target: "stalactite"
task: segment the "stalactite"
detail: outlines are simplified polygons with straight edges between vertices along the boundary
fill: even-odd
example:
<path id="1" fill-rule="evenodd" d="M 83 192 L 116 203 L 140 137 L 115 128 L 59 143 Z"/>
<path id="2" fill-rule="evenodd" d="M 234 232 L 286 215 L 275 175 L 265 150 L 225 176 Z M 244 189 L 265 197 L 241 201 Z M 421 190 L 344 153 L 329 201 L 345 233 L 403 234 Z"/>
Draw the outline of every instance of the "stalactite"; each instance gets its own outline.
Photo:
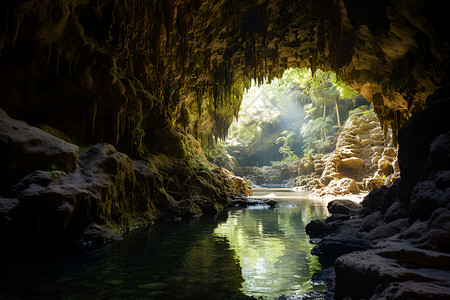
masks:
<path id="1" fill-rule="evenodd" d="M 56 65 L 56 74 L 58 74 L 59 70 L 60 58 L 62 51 L 63 50 L 61 46 L 60 46 L 58 50 L 57 60 Z"/>
<path id="2" fill-rule="evenodd" d="M 73 71 L 75 74 L 77 67 L 77 66 L 81 56 L 82 55 L 78 54 L 75 59 L 74 64 Z"/>
<path id="3" fill-rule="evenodd" d="M 23 20 L 24 16 L 22 13 L 18 13 L 17 18 L 17 22 L 16 24 L 14 36 L 12 46 L 13 50 L 15 47 L 15 46 L 19 32 L 20 27 Z"/>
<path id="4" fill-rule="evenodd" d="M 52 43 L 49 43 L 48 46 L 48 50 L 47 65 L 47 70 L 49 70 L 50 61 L 52 49 Z"/>
<path id="5" fill-rule="evenodd" d="M 96 122 L 97 112 L 97 102 L 95 99 L 94 102 L 92 112 L 92 124 L 91 135 L 94 136 Z"/>

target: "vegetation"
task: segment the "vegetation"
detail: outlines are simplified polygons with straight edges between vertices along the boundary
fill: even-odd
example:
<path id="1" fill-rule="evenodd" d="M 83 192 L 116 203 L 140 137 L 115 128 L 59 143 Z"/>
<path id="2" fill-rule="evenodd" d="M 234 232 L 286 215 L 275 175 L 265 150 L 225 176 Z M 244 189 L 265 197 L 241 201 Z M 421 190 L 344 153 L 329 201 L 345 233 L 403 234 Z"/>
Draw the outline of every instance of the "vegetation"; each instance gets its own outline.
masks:
<path id="1" fill-rule="evenodd" d="M 300 159 L 294 152 L 292 149 L 292 145 L 294 141 L 293 136 L 297 134 L 296 133 L 291 131 L 283 131 L 281 135 L 277 140 L 276 143 L 278 144 L 282 142 L 284 144 L 279 148 L 279 152 L 284 155 L 283 156 L 283 162 L 292 162 Z"/>
<path id="2" fill-rule="evenodd" d="M 349 109 L 354 108 L 353 102 L 357 93 L 349 88 L 335 73 L 317 70 L 313 77 L 310 69 L 291 68 L 285 71 L 282 78 L 275 79 L 270 83 L 265 83 L 259 86 L 253 85 L 244 95 L 238 120 L 231 125 L 228 138 L 226 142 L 227 145 L 241 145 L 245 147 L 251 147 L 253 143 L 259 139 L 268 125 L 278 122 L 277 118 L 286 112 L 286 107 L 295 103 L 302 110 L 302 114 L 298 121 L 302 123 L 296 130 L 287 128 L 280 130 L 278 134 L 272 141 L 280 145 L 278 150 L 283 156 L 283 161 L 292 161 L 303 155 L 314 153 L 323 153 L 331 151 L 332 135 L 342 126 L 342 122 L 347 118 Z M 294 140 L 303 145 L 297 149 L 293 147 Z M 296 132 L 300 135 L 295 136 Z"/>
<path id="3" fill-rule="evenodd" d="M 51 163 L 49 170 L 50 168 L 50 170 L 46 172 L 51 176 L 51 180 L 55 180 L 59 178 L 59 174 L 60 175 L 58 171 L 58 167 L 56 165 L 52 164 Z"/>
<path id="4" fill-rule="evenodd" d="M 358 94 L 349 88 L 345 83 L 332 72 L 324 72 L 318 69 L 312 77 L 308 69 L 291 69 L 287 71 L 291 78 L 295 79 L 298 85 L 302 87 L 303 93 L 308 95 L 311 101 L 305 108 L 306 116 L 305 118 L 309 120 L 300 131 L 304 139 L 304 143 L 303 150 L 305 155 L 317 152 L 328 152 L 331 143 L 330 136 L 332 129 L 341 127 L 341 120 L 339 110 L 339 101 L 347 101 Z M 327 115 L 327 107 L 332 108 L 334 105 L 334 110 L 330 108 Z M 317 112 L 322 111 L 321 115 Z"/>

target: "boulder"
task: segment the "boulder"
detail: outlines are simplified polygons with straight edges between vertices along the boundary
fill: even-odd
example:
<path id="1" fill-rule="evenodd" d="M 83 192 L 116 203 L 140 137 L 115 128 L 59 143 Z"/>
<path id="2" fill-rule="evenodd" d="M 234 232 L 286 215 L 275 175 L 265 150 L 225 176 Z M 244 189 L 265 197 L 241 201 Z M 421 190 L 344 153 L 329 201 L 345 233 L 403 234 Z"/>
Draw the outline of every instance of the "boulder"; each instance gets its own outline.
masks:
<path id="1" fill-rule="evenodd" d="M 369 243 L 372 241 L 390 237 L 398 233 L 402 230 L 408 227 L 409 224 L 408 219 L 404 218 L 406 219 L 398 219 L 389 223 L 383 223 L 380 225 L 372 229 L 369 233 L 364 236 L 364 239 Z"/>
<path id="2" fill-rule="evenodd" d="M 370 214 L 363 218 L 361 223 L 360 230 L 364 232 L 368 232 L 380 225 L 383 224 L 383 216 L 381 212 L 377 211 Z"/>
<path id="3" fill-rule="evenodd" d="M 392 222 L 396 220 L 401 219 L 408 218 L 408 212 L 407 210 L 401 202 L 397 201 L 392 204 L 388 209 L 384 217 L 385 222 L 388 223 Z"/>
<path id="4" fill-rule="evenodd" d="M 437 172 L 450 170 L 450 130 L 445 134 L 439 135 L 434 139 L 430 145 L 429 154 L 425 165 L 424 172 L 424 179 L 432 179 Z"/>
<path id="5" fill-rule="evenodd" d="M 326 190 L 327 194 L 332 194 L 337 196 L 341 195 L 352 194 L 356 194 L 360 193 L 360 191 L 357 184 L 354 179 L 348 178 L 344 178 L 337 180 L 333 180 L 327 185 Z"/>
<path id="6" fill-rule="evenodd" d="M 370 191 L 368 195 L 364 197 L 364 199 L 361 203 L 364 207 L 369 209 L 376 210 L 380 209 L 381 206 L 383 201 L 384 196 L 388 188 L 385 186 L 381 186 L 380 188 Z"/>
<path id="7" fill-rule="evenodd" d="M 339 229 L 339 223 L 335 222 L 327 222 L 324 220 L 314 220 L 312 221 L 306 225 L 305 230 L 309 237 L 312 238 L 321 238 L 332 233 L 333 233 Z"/>
<path id="8" fill-rule="evenodd" d="M 11 212 L 19 203 L 20 202 L 16 199 L 10 198 L 0 198 L 0 218 L 9 218 L 9 216 Z"/>
<path id="9" fill-rule="evenodd" d="M 365 167 L 365 163 L 362 159 L 355 157 L 351 157 L 349 158 L 345 158 L 339 161 L 338 169 L 339 171 L 346 170 L 358 171 L 364 169 Z"/>
<path id="10" fill-rule="evenodd" d="M 365 251 L 354 252 L 337 258 L 335 264 L 336 279 L 335 294 L 335 299 L 343 299 L 346 297 L 353 299 L 369 299 L 378 291 L 386 289 L 395 283 L 407 285 L 412 283 L 418 286 L 427 287 L 426 282 L 432 283 L 435 288 L 430 290 L 430 294 L 425 299 L 431 299 L 432 294 L 439 295 L 441 300 L 443 296 L 450 297 L 450 255 L 438 252 L 417 248 L 405 242 L 400 242 L 388 241 L 379 244 L 376 248 Z M 428 295 L 428 290 L 422 290 L 421 294 Z M 423 299 L 410 296 L 406 299 Z M 380 299 L 375 296 L 373 299 Z"/>
<path id="11" fill-rule="evenodd" d="M 435 181 L 425 181 L 417 183 L 412 192 L 411 195 L 409 210 L 409 217 L 412 222 L 418 219 L 425 221 L 429 219 L 432 213 L 438 208 L 446 205 L 447 201 L 445 197 L 444 192 L 437 187 Z"/>
<path id="12" fill-rule="evenodd" d="M 450 253 L 450 242 L 449 238 L 450 234 L 450 210 L 447 208 L 440 208 L 435 210 L 427 223 L 415 230 L 413 235 L 410 229 L 409 235 L 413 237 L 412 243 L 420 248 L 424 248 L 436 251 L 440 251 L 446 253 Z"/>
<path id="13" fill-rule="evenodd" d="M 396 282 L 386 285 L 382 291 L 378 291 L 369 299 L 374 300 L 402 299 L 414 299 L 445 300 L 449 299 L 450 295 L 450 286 L 445 282 L 422 282 L 408 281 L 406 282 Z"/>
<path id="14" fill-rule="evenodd" d="M 372 177 L 368 178 L 364 178 L 363 182 L 363 186 L 365 189 L 370 191 L 380 187 L 383 185 L 384 185 L 385 179 L 381 178 L 375 178 Z"/>
<path id="15" fill-rule="evenodd" d="M 354 237 L 348 236 L 325 236 L 313 249 L 311 253 L 318 256 L 320 262 L 324 268 L 332 266 L 337 258 L 345 254 L 360 250 L 366 249 L 366 245 L 364 241 L 360 239 Z"/>
<path id="16" fill-rule="evenodd" d="M 330 201 L 327 205 L 327 207 L 328 211 L 332 214 L 342 214 L 346 215 L 351 214 L 355 214 L 362 206 L 362 205 L 356 202 L 350 200 L 344 199 L 338 199 L 336 200 Z"/>
<path id="17" fill-rule="evenodd" d="M 445 171 L 438 172 L 434 175 L 434 179 L 436 186 L 440 189 L 444 191 L 448 189 L 450 186 L 450 170 Z"/>
<path id="18" fill-rule="evenodd" d="M 0 110 L 0 156 L 2 160 L 7 163 L 0 168 L 0 194 L 7 195 L 11 192 L 10 187 L 14 184 L 18 183 L 22 178 L 36 170 L 53 171 L 60 170 L 65 172 L 74 171 L 78 158 L 78 146 L 71 144 L 53 136 L 35 127 L 28 125 L 24 122 L 10 118 L 1 108 Z"/>

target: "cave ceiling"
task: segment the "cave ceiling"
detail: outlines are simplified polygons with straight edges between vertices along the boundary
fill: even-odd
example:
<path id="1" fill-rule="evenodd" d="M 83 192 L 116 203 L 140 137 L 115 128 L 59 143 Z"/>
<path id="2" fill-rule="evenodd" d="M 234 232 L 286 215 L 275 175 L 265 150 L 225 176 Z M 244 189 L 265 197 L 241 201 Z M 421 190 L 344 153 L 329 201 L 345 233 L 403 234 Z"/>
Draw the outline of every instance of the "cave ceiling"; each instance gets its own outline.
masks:
<path id="1" fill-rule="evenodd" d="M 237 115 L 244 90 L 254 79 L 258 82 L 280 76 L 286 68 L 301 67 L 335 71 L 355 90 L 371 101 L 383 126 L 392 128 L 395 136 L 400 126 L 415 112 L 423 108 L 426 99 L 445 79 L 449 54 L 449 25 L 440 1 L 418 0 L 383 1 L 375 0 L 299 0 L 254 1 L 246 0 L 148 0 L 144 1 L 116 0 L 103 1 L 71 0 L 52 1 L 48 0 L 14 1 L 0 1 L 0 88 L 3 94 L 0 104 L 11 116 L 33 119 L 27 111 L 45 116 L 53 126 L 80 134 L 88 132 L 107 139 L 108 126 L 112 128 L 111 138 L 116 142 L 127 128 L 141 126 L 150 116 L 171 120 L 158 125 L 165 128 L 174 124 L 182 131 L 188 132 L 199 139 L 224 138 L 233 119 Z M 81 120 L 81 129 L 69 126 L 66 119 Z M 49 110 L 69 110 L 61 120 Z"/>

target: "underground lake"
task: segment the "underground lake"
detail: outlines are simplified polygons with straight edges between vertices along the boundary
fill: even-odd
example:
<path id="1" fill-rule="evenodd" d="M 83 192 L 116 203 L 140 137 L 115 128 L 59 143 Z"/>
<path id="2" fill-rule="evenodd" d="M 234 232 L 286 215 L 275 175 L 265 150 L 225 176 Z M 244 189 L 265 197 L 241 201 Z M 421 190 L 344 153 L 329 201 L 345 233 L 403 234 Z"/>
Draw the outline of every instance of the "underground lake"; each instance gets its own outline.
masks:
<path id="1" fill-rule="evenodd" d="M 322 285 L 311 285 L 310 276 L 321 267 L 316 258 L 309 253 L 312 248 L 304 228 L 313 219 L 327 217 L 326 202 L 310 200 L 305 192 L 295 192 L 289 189 L 255 189 L 254 197 L 271 198 L 278 200 L 278 206 L 273 208 L 265 205 L 250 206 L 246 208 L 233 207 L 217 215 L 205 215 L 189 220 L 159 222 L 151 226 L 130 232 L 122 240 L 100 247 L 88 247 L 80 252 L 60 253 L 23 262 L 5 273 L 1 281 L 0 299 L 189 299 L 275 299 L 283 295 L 301 295 L 308 292 L 324 290 Z"/>

